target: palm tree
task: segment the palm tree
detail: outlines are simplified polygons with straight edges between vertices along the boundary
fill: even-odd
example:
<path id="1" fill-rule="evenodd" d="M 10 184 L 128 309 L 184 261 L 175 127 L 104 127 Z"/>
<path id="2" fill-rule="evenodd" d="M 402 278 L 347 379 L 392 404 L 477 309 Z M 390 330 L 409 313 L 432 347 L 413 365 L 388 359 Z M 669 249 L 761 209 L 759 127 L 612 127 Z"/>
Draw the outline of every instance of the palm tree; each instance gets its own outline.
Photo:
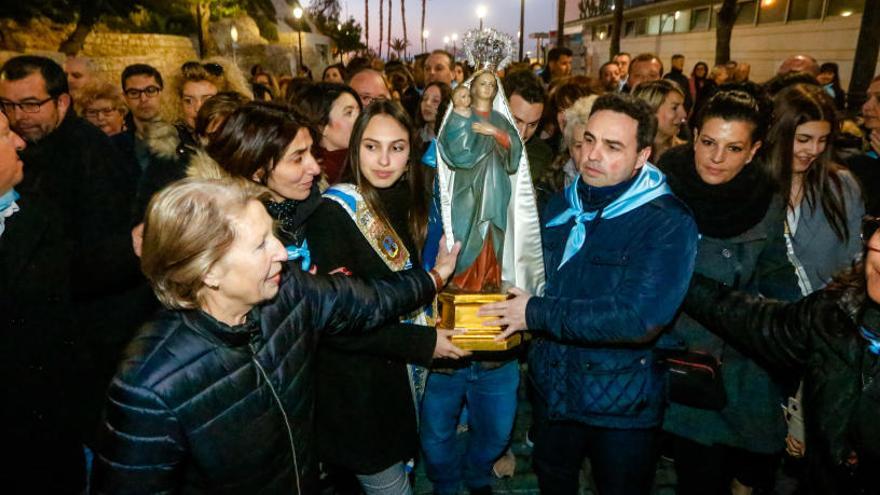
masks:
<path id="1" fill-rule="evenodd" d="M 405 52 L 406 48 L 409 44 L 409 40 L 399 38 L 395 38 L 391 44 L 391 48 L 398 54 L 398 58 L 402 58 L 401 56 L 401 52 Z"/>
<path id="2" fill-rule="evenodd" d="M 612 58 L 621 51 L 620 43 L 622 32 L 624 8 L 624 0 L 613 0 L 613 7 L 614 11 L 610 47 L 610 59 Z"/>
<path id="3" fill-rule="evenodd" d="M 406 41 L 404 48 L 404 60 L 407 56 L 406 48 L 409 44 L 407 32 L 406 16 L 405 9 L 405 0 L 400 0 L 401 10 L 402 25 L 403 35 L 403 40 Z"/>
<path id="4" fill-rule="evenodd" d="M 383 28 L 384 16 L 383 10 L 384 4 L 384 0 L 379 0 L 379 30 L 378 53 L 378 57 L 381 58 L 382 56 L 383 43 L 384 27 Z"/>
<path id="5" fill-rule="evenodd" d="M 424 37 L 425 25 L 426 4 L 427 0 L 422 0 L 421 5 L 422 6 L 421 11 L 421 28 L 419 34 L 421 41 L 422 39 L 421 46 L 422 51 L 426 51 L 426 45 Z"/>
<path id="6" fill-rule="evenodd" d="M 387 54 L 390 58 L 391 53 L 392 35 L 392 0 L 388 0 L 388 22 L 387 45 Z"/>
<path id="7" fill-rule="evenodd" d="M 364 19 L 365 27 L 365 44 L 368 50 L 369 48 L 369 0 L 365 0 L 365 15 Z"/>

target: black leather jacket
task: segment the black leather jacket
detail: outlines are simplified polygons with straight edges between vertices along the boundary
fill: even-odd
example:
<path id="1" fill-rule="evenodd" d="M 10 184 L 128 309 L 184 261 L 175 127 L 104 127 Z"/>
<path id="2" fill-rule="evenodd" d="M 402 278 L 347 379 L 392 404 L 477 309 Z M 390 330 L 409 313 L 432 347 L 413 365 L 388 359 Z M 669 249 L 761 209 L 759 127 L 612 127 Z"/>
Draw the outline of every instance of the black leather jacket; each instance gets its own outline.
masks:
<path id="1" fill-rule="evenodd" d="M 341 332 L 375 328 L 389 319 L 428 303 L 436 292 L 431 277 L 423 270 L 409 270 L 368 284 L 344 277 L 316 277 L 292 268 L 275 299 L 252 310 L 246 323 L 232 328 L 199 311 L 167 311 L 138 333 L 110 387 L 92 481 L 96 493 L 209 493 L 292 494 L 317 492 L 313 429 L 314 390 L 313 365 L 318 331 Z"/>
<path id="2" fill-rule="evenodd" d="M 772 370 L 798 374 L 804 379 L 803 399 L 809 483 L 804 484 L 807 492 L 826 495 L 837 494 L 877 494 L 880 484 L 880 423 L 877 419 L 880 408 L 880 357 L 868 350 L 868 342 L 859 334 L 859 326 L 880 320 L 876 305 L 865 302 L 864 290 L 826 288 L 794 303 L 785 304 L 734 291 L 700 275 L 695 275 L 683 308 L 690 315 L 731 344 Z"/>

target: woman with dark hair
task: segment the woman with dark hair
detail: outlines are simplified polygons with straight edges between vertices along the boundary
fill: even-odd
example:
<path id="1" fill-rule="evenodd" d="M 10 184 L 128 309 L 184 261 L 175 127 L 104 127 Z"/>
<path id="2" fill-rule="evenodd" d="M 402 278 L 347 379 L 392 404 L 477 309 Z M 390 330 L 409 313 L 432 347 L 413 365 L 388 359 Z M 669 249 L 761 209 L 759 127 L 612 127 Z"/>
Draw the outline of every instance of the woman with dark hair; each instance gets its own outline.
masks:
<path id="1" fill-rule="evenodd" d="M 726 90 L 718 93 L 707 102 L 697 120 L 694 144 L 669 149 L 658 163 L 674 193 L 690 207 L 694 214 L 700 234 L 695 271 L 749 293 L 787 299 L 800 298 L 793 269 L 787 258 L 783 232 L 784 203 L 773 182 L 753 160 L 764 139 L 769 111 L 763 97 L 740 90 Z M 662 338 L 660 347 L 712 356 L 720 364 L 720 376 L 711 392 L 717 392 L 727 400 L 701 404 L 695 392 L 679 395 L 672 389 L 672 400 L 664 421 L 664 429 L 671 434 L 679 494 L 730 494 L 732 482 L 743 487 L 762 488 L 772 487 L 779 455 L 784 447 L 785 426 L 780 409 L 784 395 L 782 387 L 758 364 L 710 333 L 706 328 L 682 313 Z"/>
<path id="2" fill-rule="evenodd" d="M 228 117 L 205 148 L 206 153 L 198 155 L 193 159 L 188 170 L 188 176 L 206 178 L 239 177 L 268 187 L 271 194 L 262 201 L 269 214 L 277 223 L 277 236 L 288 250 L 291 259 L 299 259 L 306 270 L 310 268 L 310 261 L 304 239 L 304 223 L 320 203 L 317 179 L 320 174 L 320 168 L 311 152 L 312 138 L 305 120 L 286 105 L 267 102 L 251 102 L 242 106 Z"/>
<path id="3" fill-rule="evenodd" d="M 833 143 L 838 128 L 835 108 L 831 98 L 820 88 L 813 85 L 797 84 L 782 91 L 774 99 L 773 124 L 770 129 L 765 162 L 773 178 L 777 180 L 783 193 L 788 195 L 788 203 L 786 225 L 801 282 L 802 291 L 805 295 L 826 285 L 837 272 L 850 266 L 861 250 L 858 228 L 865 209 L 858 183 L 851 173 L 834 161 Z"/>
<path id="4" fill-rule="evenodd" d="M 426 145 L 435 138 L 444 114 L 448 106 L 452 96 L 452 89 L 448 84 L 436 81 L 428 84 L 422 93 L 415 120 L 417 136 L 421 142 L 420 150 L 424 150 Z"/>
<path id="5" fill-rule="evenodd" d="M 865 243 L 864 260 L 824 288 L 797 302 L 786 304 L 735 291 L 718 282 L 695 275 L 683 308 L 686 313 L 739 349 L 784 374 L 799 376 L 803 379 L 805 434 L 808 446 L 805 453 L 807 482 L 801 486 L 803 493 L 822 495 L 866 494 L 875 493 L 880 485 L 880 432 L 876 415 L 880 407 L 880 268 L 880 217 L 865 217 L 861 233 Z"/>
<path id="6" fill-rule="evenodd" d="M 324 70 L 322 76 L 322 81 L 326 82 L 343 84 L 345 80 L 346 73 L 343 64 L 338 63 L 327 66 Z"/>
<path id="7" fill-rule="evenodd" d="M 598 94 L 592 79 L 585 76 L 573 76 L 562 79 L 555 86 L 551 85 L 548 94 L 542 122 L 541 138 L 551 147 L 555 156 L 566 151 L 563 139 L 563 134 L 565 127 L 565 111 L 579 99 L 583 97 Z"/>
<path id="8" fill-rule="evenodd" d="M 685 144 L 685 140 L 679 138 L 678 134 L 686 123 L 687 112 L 684 105 L 684 94 L 679 85 L 668 79 L 655 80 L 639 84 L 633 91 L 633 95 L 647 102 L 653 109 L 658 121 L 657 131 L 654 139 L 650 159 L 650 163 L 656 163 L 667 150 L 673 147 Z"/>
<path id="9" fill-rule="evenodd" d="M 693 67 L 691 76 L 689 79 L 689 88 L 694 105 L 691 112 L 691 122 L 692 124 L 699 111 L 708 99 L 715 92 L 716 86 L 714 81 L 709 78 L 709 67 L 705 62 L 699 61 Z"/>
<path id="10" fill-rule="evenodd" d="M 434 357 L 458 357 L 465 354 L 448 340 L 450 332 L 433 329 L 423 312 L 417 312 L 399 321 L 386 325 L 380 333 L 362 338 L 329 337 L 319 346 L 316 415 L 319 459 L 326 464 L 355 474 L 367 494 L 398 494 L 411 493 L 405 465 L 418 452 L 417 413 L 428 366 Z M 408 115 L 398 103 L 385 100 L 376 100 L 365 108 L 355 123 L 348 160 L 354 182 L 334 185 L 326 192 L 322 204 L 309 220 L 306 232 L 318 273 L 342 273 L 372 280 L 419 264 L 426 236 L 429 198 L 414 151 L 417 144 Z"/>
<path id="11" fill-rule="evenodd" d="M 840 84 L 839 69 L 838 64 L 831 62 L 821 64 L 819 74 L 815 77 L 819 83 L 823 88 L 833 99 L 835 106 L 838 111 L 844 111 L 846 103 L 846 93 Z"/>
<path id="12" fill-rule="evenodd" d="M 334 184 L 340 181 L 345 172 L 345 161 L 348 151 L 353 124 L 360 113 L 362 107 L 359 97 L 348 85 L 322 82 L 313 84 L 301 91 L 293 104 L 295 109 L 308 120 L 314 131 L 317 144 L 314 151 L 329 184 Z"/>
<path id="13" fill-rule="evenodd" d="M 790 262 L 795 266 L 801 293 L 805 296 L 825 286 L 836 273 L 851 266 L 861 252 L 859 228 L 864 209 L 860 187 L 849 171 L 834 162 L 833 142 L 838 127 L 833 100 L 819 87 L 812 84 L 796 84 L 781 91 L 774 99 L 773 124 L 768 135 L 768 147 L 765 163 L 772 176 L 778 183 L 782 192 L 788 192 L 788 204 L 785 222 L 785 235 Z M 795 458 L 803 457 L 804 450 L 802 394 L 800 390 L 788 402 L 786 418 L 789 424 L 789 433 L 786 439 L 787 453 Z M 805 476 L 797 462 L 791 462 L 786 458 L 785 471 L 802 480 Z"/>

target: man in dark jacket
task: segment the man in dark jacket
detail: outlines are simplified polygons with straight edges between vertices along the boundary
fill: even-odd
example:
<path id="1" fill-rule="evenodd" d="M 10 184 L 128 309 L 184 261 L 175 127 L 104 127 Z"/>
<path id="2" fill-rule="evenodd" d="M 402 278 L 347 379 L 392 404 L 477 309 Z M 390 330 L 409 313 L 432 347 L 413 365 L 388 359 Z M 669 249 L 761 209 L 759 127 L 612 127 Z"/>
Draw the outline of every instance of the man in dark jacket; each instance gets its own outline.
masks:
<path id="1" fill-rule="evenodd" d="M 526 329 L 536 332 L 529 356 L 529 375 L 535 387 L 534 463 L 542 493 L 576 493 L 582 459 L 589 456 L 599 492 L 606 494 L 650 493 L 657 455 L 657 439 L 665 402 L 664 373 L 654 358 L 654 346 L 661 329 L 672 320 L 685 294 L 693 271 L 698 233 L 690 210 L 671 193 L 660 170 L 647 163 L 657 123 L 649 105 L 628 95 L 606 94 L 595 101 L 584 135 L 584 145 L 574 158 L 582 177 L 549 202 L 545 216 L 548 220 L 542 232 L 547 279 L 545 296 L 533 296 L 513 288 L 514 299 L 485 306 L 480 313 L 500 317 L 493 323 L 508 327 L 501 337 Z"/>
<path id="2" fill-rule="evenodd" d="M 680 54 L 674 54 L 671 59 L 671 70 L 662 77 L 675 82 L 681 89 L 685 97 L 684 105 L 687 112 L 691 110 L 693 103 L 689 87 L 689 79 L 683 72 L 685 61 L 684 55 Z"/>
<path id="3" fill-rule="evenodd" d="M 21 154 L 27 173 L 17 189 L 21 211 L 5 220 L 6 232 L 0 240 L 0 359 L 5 386 L 4 421 L 9 427 L 4 438 L 13 455 L 4 468 L 0 486 L 11 493 L 78 493 L 84 485 L 83 443 L 97 424 L 101 398 L 122 347 L 139 321 L 126 292 L 140 276 L 130 245 L 127 224 L 131 190 L 120 169 L 118 156 L 107 135 L 74 114 L 63 68 L 48 58 L 32 56 L 10 58 L 0 69 L 0 102 L 12 128 L 29 143 Z"/>
<path id="4" fill-rule="evenodd" d="M 875 75 L 867 91 L 867 99 L 862 107 L 862 114 L 864 121 L 864 127 L 866 131 L 866 153 L 855 155 L 847 160 L 846 164 L 861 183 L 865 198 L 866 208 L 866 213 L 876 216 L 880 215 L 880 75 Z"/>

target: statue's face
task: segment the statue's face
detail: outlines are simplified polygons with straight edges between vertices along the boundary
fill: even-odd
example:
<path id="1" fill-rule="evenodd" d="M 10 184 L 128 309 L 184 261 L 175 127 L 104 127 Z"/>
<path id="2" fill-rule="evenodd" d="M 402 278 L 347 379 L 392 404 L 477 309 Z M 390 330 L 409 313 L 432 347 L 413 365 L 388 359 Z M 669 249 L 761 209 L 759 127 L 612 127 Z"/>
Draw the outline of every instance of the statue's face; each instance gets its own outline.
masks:
<path id="1" fill-rule="evenodd" d="M 490 100 L 494 98 L 497 88 L 495 78 L 493 74 L 489 72 L 484 72 L 475 78 L 472 84 L 471 92 L 475 100 Z"/>

